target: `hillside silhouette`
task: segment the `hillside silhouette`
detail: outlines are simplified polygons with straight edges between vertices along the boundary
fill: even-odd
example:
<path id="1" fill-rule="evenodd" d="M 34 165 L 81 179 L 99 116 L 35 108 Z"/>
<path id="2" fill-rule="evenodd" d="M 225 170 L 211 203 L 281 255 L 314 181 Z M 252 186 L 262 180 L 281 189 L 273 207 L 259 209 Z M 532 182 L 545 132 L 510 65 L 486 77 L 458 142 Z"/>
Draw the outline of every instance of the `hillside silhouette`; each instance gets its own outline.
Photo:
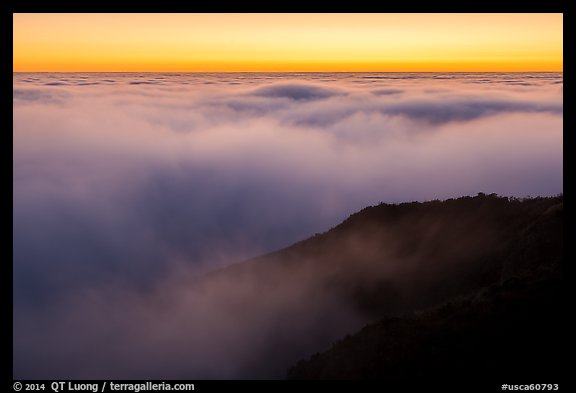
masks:
<path id="1" fill-rule="evenodd" d="M 217 325 L 233 325 L 236 338 L 228 341 L 229 356 L 238 364 L 237 374 L 243 378 L 285 378 L 300 379 L 347 379 L 406 378 L 410 375 L 432 375 L 441 371 L 465 373 L 480 370 L 487 373 L 511 369 L 510 362 L 516 362 L 527 370 L 556 367 L 561 325 L 561 270 L 563 258 L 563 196 L 518 199 L 480 193 L 476 196 L 438 201 L 385 204 L 365 208 L 330 230 L 281 250 L 210 273 L 194 284 L 196 298 L 208 301 L 211 309 L 219 310 Z"/>
<path id="2" fill-rule="evenodd" d="M 469 294 L 457 296 L 437 306 L 396 317 L 385 317 L 365 327 L 360 331 L 337 342 L 329 350 L 302 361 L 288 370 L 288 379 L 382 379 L 389 382 L 428 381 L 466 378 L 470 381 L 489 378 L 505 381 L 514 378 L 526 379 L 547 377 L 558 381 L 565 366 L 566 309 L 563 302 L 565 298 L 562 276 L 563 244 L 563 210 L 562 197 L 513 200 L 480 194 L 477 198 L 464 198 L 439 204 L 431 203 L 420 204 L 415 209 L 434 215 L 437 207 L 447 214 L 463 214 L 467 206 L 487 215 L 486 220 L 496 224 L 502 231 L 491 248 L 480 254 L 458 273 L 448 271 L 447 280 L 456 279 L 453 286 L 449 283 L 438 288 L 447 288 L 440 296 L 433 294 L 432 299 L 439 300 L 450 292 L 454 295 L 461 289 Z M 368 209 L 369 214 L 355 218 L 359 223 L 393 215 L 387 208 L 380 210 Z M 468 231 L 474 233 L 477 226 L 471 226 Z M 452 240 L 456 241 L 460 238 L 455 234 Z"/>

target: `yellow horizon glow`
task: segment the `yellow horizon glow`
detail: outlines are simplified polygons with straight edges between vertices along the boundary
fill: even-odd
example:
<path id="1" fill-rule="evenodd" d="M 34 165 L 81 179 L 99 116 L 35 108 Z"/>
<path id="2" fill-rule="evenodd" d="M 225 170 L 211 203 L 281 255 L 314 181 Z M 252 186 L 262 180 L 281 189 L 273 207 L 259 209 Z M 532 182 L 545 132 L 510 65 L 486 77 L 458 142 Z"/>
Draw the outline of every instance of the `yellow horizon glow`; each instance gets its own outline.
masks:
<path id="1" fill-rule="evenodd" d="M 315 71 L 338 72 L 462 72 L 563 71 L 563 14 L 353 14 L 13 14 L 13 72 L 22 72 L 311 72 Z"/>

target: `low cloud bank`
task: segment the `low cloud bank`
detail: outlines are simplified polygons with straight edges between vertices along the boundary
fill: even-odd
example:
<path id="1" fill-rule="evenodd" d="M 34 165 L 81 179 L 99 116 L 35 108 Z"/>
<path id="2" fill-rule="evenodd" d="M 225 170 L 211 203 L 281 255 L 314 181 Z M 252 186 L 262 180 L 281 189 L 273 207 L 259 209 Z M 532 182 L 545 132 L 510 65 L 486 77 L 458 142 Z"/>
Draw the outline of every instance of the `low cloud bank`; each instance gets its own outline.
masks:
<path id="1" fill-rule="evenodd" d="M 519 196 L 556 194 L 562 191 L 562 74 L 510 79 L 495 75 L 441 79 L 414 75 L 278 75 L 163 74 L 16 74 L 13 88 L 14 146 L 13 217 L 14 289 L 14 378 L 113 377 L 180 377 L 235 378 L 277 375 L 278 369 L 260 368 L 271 341 L 286 338 L 298 353 L 297 338 L 326 333 L 316 326 L 340 320 L 342 332 L 359 323 L 353 311 L 306 286 L 284 289 L 269 299 L 259 299 L 259 289 L 238 282 L 201 290 L 188 288 L 188 283 L 205 272 L 282 247 L 332 227 L 353 212 L 381 201 L 395 202 L 474 195 L 480 191 Z M 254 291 L 240 296 L 253 301 L 249 310 L 231 307 L 238 291 Z M 279 319 L 273 310 L 279 305 L 285 316 L 301 322 L 295 325 Z M 314 303 L 299 317 L 299 304 Z M 292 337 L 283 333 L 288 329 L 302 329 Z"/>

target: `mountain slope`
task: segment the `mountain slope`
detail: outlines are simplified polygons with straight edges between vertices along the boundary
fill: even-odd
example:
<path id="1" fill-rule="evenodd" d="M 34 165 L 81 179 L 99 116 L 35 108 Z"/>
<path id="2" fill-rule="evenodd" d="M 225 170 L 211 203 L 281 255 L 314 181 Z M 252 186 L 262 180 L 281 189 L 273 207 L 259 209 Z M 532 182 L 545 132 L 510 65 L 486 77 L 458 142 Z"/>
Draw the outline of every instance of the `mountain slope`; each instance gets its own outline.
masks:
<path id="1" fill-rule="evenodd" d="M 465 197 L 451 200 L 393 205 L 383 204 L 361 210 L 331 230 L 279 251 L 214 272 L 195 283 L 193 289 L 195 298 L 208 299 L 211 309 L 217 309 L 221 316 L 219 325 L 232 325 L 242 339 L 233 341 L 225 348 L 235 356 L 237 368 L 230 376 L 245 378 L 282 378 L 289 366 L 315 352 L 326 349 L 337 339 L 385 316 L 401 317 L 460 296 L 467 296 L 491 285 L 498 284 L 536 269 L 552 269 L 562 262 L 562 197 L 519 200 L 491 195 L 479 194 L 475 197 Z M 336 373 L 314 372 L 328 357 L 321 362 L 298 367 L 289 374 L 293 378 L 339 377 L 374 377 L 363 372 L 347 374 L 338 365 Z M 341 355 L 352 359 L 357 355 Z"/>
<path id="2" fill-rule="evenodd" d="M 544 277 L 536 275 L 508 280 L 502 285 L 495 284 L 473 295 L 455 300 L 435 309 L 411 317 L 395 318 L 383 318 L 379 322 L 368 325 L 359 332 L 338 342 L 328 351 L 312 356 L 308 361 L 301 361 L 288 372 L 288 379 L 383 379 L 389 382 L 401 383 L 415 378 L 424 381 L 444 376 L 447 381 L 450 375 L 473 380 L 482 377 L 507 381 L 515 377 L 520 382 L 534 379 L 559 381 L 565 357 L 565 309 L 562 304 L 562 282 L 557 272 L 545 272 Z"/>
<path id="3" fill-rule="evenodd" d="M 359 332 L 340 341 L 327 351 L 300 362 L 289 370 L 288 377 L 292 379 L 381 379 L 399 383 L 416 379 L 425 381 L 444 376 L 447 380 L 450 375 L 473 379 L 484 378 L 499 378 L 504 381 L 519 377 L 521 381 L 546 378 L 558 381 L 564 367 L 566 320 L 564 285 L 562 278 L 562 225 L 563 211 L 561 203 L 553 203 L 545 209 L 530 210 L 538 213 L 516 230 L 508 234 L 508 240 L 502 247 L 493 263 L 500 264 L 501 276 L 499 280 L 467 296 L 460 296 L 438 307 L 399 318 L 388 317 L 367 326 Z"/>

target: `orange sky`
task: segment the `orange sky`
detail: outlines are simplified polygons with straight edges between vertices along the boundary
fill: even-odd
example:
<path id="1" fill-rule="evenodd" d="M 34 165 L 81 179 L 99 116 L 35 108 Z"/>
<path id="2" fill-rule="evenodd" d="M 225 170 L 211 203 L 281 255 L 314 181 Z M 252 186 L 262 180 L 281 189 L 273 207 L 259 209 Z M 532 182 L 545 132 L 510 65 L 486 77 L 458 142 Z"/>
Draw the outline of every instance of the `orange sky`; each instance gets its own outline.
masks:
<path id="1" fill-rule="evenodd" d="M 13 14 L 14 72 L 53 71 L 198 71 L 230 72 L 237 71 L 491 71 L 563 71 L 563 14 Z"/>

